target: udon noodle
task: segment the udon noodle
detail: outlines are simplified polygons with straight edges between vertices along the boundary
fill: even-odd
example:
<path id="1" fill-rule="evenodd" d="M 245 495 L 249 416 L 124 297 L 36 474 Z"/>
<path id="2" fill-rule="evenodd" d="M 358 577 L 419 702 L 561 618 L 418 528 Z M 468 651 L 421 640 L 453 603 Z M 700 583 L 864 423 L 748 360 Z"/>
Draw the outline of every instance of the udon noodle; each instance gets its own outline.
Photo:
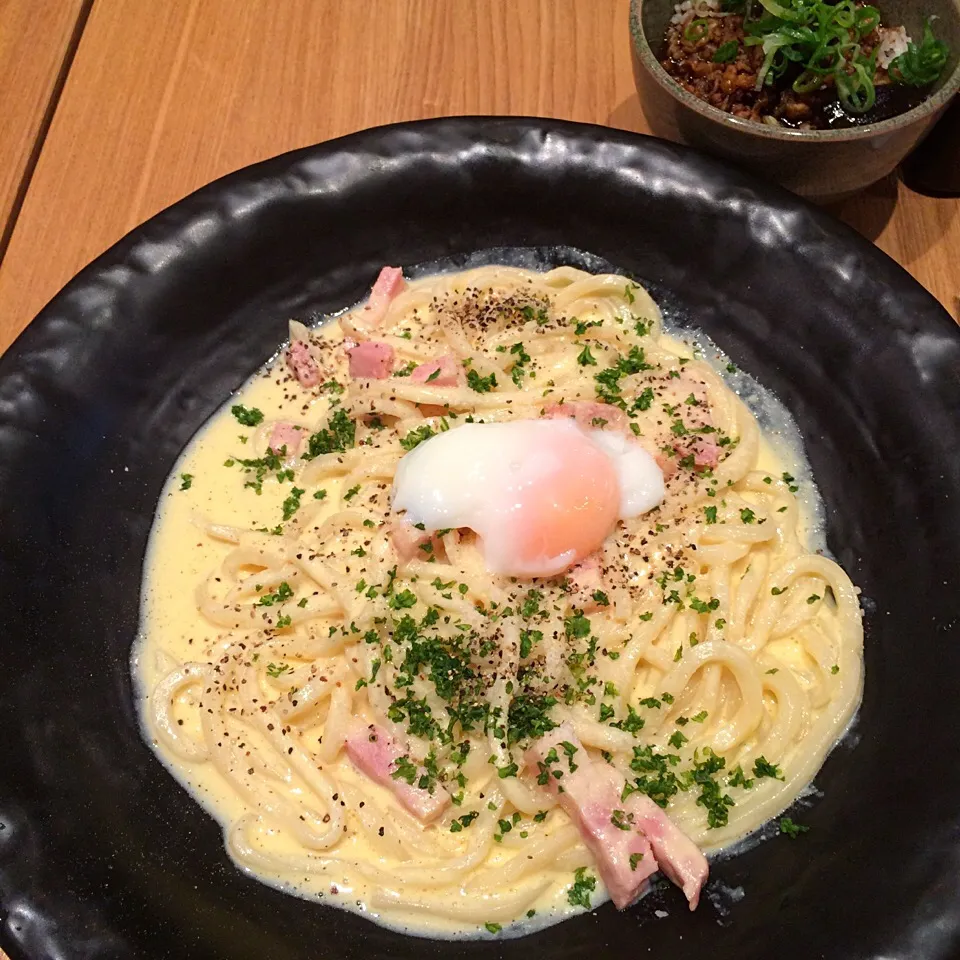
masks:
<path id="1" fill-rule="evenodd" d="M 862 628 L 857 592 L 840 566 L 811 548 L 788 465 L 776 463 L 751 412 L 712 367 L 663 333 L 660 312 L 645 290 L 625 277 L 560 268 L 543 273 L 492 266 L 415 280 L 390 301 L 374 332 L 363 306 L 312 330 L 292 323 L 292 345 L 255 377 L 191 443 L 162 497 L 145 573 L 143 633 L 133 656 L 147 737 L 166 763 L 224 826 L 227 849 L 238 865 L 267 882 L 426 936 L 484 936 L 556 922 L 604 899 L 592 848 L 524 751 L 544 731 L 567 723 L 592 761 L 609 764 L 631 789 L 652 798 L 704 852 L 726 847 L 786 809 L 810 782 L 856 709 L 862 686 Z M 437 531 L 406 556 L 398 545 L 390 492 L 398 463 L 421 442 L 465 424 L 537 419 L 559 405 L 590 412 L 596 429 L 621 429 L 656 455 L 666 478 L 666 496 L 657 509 L 618 524 L 601 549 L 587 593 L 574 574 L 534 580 L 491 574 L 476 534 L 465 528 Z M 389 778 L 376 783 L 344 748 L 372 724 L 400 747 Z M 393 358 L 389 377 L 350 378 L 345 347 L 375 336 Z M 401 782 L 444 801 L 441 813 L 420 818 L 397 798 Z M 461 372 L 452 384 L 410 374 L 440 356 L 453 358 Z"/>

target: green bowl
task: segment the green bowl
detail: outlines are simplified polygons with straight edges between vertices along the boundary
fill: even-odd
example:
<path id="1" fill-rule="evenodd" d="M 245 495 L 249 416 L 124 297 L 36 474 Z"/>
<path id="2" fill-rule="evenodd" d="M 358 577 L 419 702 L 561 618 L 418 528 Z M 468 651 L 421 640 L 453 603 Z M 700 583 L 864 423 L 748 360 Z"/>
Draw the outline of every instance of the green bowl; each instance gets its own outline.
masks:
<path id="1" fill-rule="evenodd" d="M 664 71 L 658 58 L 668 23 L 674 11 L 674 0 L 631 0 L 630 23 L 635 81 L 643 112 L 654 134 L 679 141 L 732 161 L 818 202 L 830 202 L 851 195 L 891 173 L 931 128 L 960 87 L 960 0 L 876 0 L 885 22 L 904 25 L 912 38 L 921 36 L 925 17 L 936 14 L 936 34 L 950 45 L 951 57 L 931 96 L 917 107 L 885 121 L 848 129 L 803 131 L 771 126 L 734 117 L 689 94 Z"/>

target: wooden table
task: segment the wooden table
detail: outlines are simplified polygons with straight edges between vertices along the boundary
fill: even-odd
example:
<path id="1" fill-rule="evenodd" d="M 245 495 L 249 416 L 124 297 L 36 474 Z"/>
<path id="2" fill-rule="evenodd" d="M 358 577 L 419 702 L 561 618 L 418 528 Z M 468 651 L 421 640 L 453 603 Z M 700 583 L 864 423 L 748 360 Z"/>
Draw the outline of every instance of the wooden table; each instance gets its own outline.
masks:
<path id="1" fill-rule="evenodd" d="M 626 25 L 628 0 L 111 0 L 0 0 L 0 351 L 4 350 L 35 314 L 83 266 L 141 221 L 213 178 L 271 155 L 384 122 L 457 114 L 544 115 L 648 132 L 633 87 Z M 835 211 L 899 261 L 957 317 L 960 307 L 960 201 L 922 198 L 891 178 Z"/>
<path id="2" fill-rule="evenodd" d="M 633 89 L 626 25 L 628 0 L 164 0 L 0 0 L 0 226 L 10 241 L 0 255 L 0 351 L 73 274 L 138 223 L 213 178 L 273 154 L 370 126 L 399 120 L 471 113 L 542 115 L 593 122 L 643 132 L 647 129 Z M 957 316 L 960 290 L 960 201 L 922 198 L 891 178 L 836 211 L 901 263 Z"/>

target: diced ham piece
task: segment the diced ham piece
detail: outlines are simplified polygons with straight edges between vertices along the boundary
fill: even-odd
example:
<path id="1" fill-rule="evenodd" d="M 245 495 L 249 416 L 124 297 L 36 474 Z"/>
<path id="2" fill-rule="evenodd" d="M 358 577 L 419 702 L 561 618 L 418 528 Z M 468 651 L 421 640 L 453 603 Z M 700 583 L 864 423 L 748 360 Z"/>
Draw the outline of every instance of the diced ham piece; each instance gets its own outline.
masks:
<path id="1" fill-rule="evenodd" d="M 678 472 L 678 457 L 668 455 L 658 450 L 653 456 L 664 477 L 665 481 L 670 479 Z"/>
<path id="2" fill-rule="evenodd" d="M 404 808 L 425 824 L 437 818 L 450 803 L 449 794 L 438 784 L 434 784 L 433 793 L 417 785 L 419 778 L 427 772 L 423 767 L 417 766 L 413 784 L 392 776 L 398 770 L 396 761 L 404 756 L 404 752 L 385 729 L 372 724 L 355 730 L 347 737 L 345 745 L 347 753 L 354 765 L 368 777 L 391 791 Z"/>
<path id="3" fill-rule="evenodd" d="M 573 401 L 549 406 L 543 412 L 546 418 L 573 418 L 582 429 L 608 429 L 624 431 L 628 431 L 628 419 L 625 413 L 617 407 L 609 404 L 585 401 Z"/>
<path id="4" fill-rule="evenodd" d="M 434 539 L 431 533 L 420 530 L 405 520 L 395 518 L 390 527 L 390 537 L 401 566 L 405 565 L 415 559 L 428 560 L 432 554 L 421 548 Z"/>
<path id="5" fill-rule="evenodd" d="M 274 425 L 269 437 L 268 444 L 269 449 L 278 454 L 285 448 L 285 455 L 290 458 L 297 455 L 304 431 L 300 428 L 288 422 L 280 421 Z"/>
<path id="6" fill-rule="evenodd" d="M 384 266 L 381 270 L 372 288 L 368 300 L 356 320 L 357 326 L 367 331 L 375 330 L 380 326 L 390 303 L 405 287 L 405 282 L 401 268 Z"/>
<path id="7" fill-rule="evenodd" d="M 367 341 L 353 345 L 347 349 L 350 376 L 355 379 L 375 379 L 379 380 L 388 378 L 392 372 L 394 366 L 395 354 L 393 347 L 383 341 Z"/>
<path id="8" fill-rule="evenodd" d="M 315 386 L 321 381 L 321 370 L 312 356 L 307 342 L 300 340 L 294 340 L 287 349 L 286 362 L 300 385 L 307 388 Z"/>
<path id="9" fill-rule="evenodd" d="M 720 447 L 712 441 L 699 437 L 691 441 L 687 448 L 689 453 L 694 453 L 694 469 L 714 469 L 719 463 Z"/>
<path id="10" fill-rule="evenodd" d="M 615 810 L 626 818 L 625 808 L 620 798 L 625 780 L 611 765 L 591 760 L 569 724 L 565 722 L 533 744 L 527 754 L 527 762 L 537 776 L 546 769 L 550 789 L 555 792 L 561 806 L 578 828 L 582 838 L 596 860 L 598 871 L 616 907 L 622 910 L 635 901 L 646 889 L 648 878 L 657 871 L 658 865 L 651 847 L 644 834 L 622 819 L 625 830 L 614 823 Z M 576 748 L 569 758 L 563 747 L 564 742 Z M 550 764 L 551 750 L 559 759 Z M 557 779 L 553 773 L 563 774 Z"/>
<path id="11" fill-rule="evenodd" d="M 593 595 L 598 592 L 604 592 L 604 583 L 602 573 L 602 566 L 599 554 L 595 553 L 588 556 L 582 561 L 571 568 L 566 575 L 571 588 L 570 599 L 573 606 L 588 614 L 594 612 L 603 605 Z"/>
<path id="12" fill-rule="evenodd" d="M 677 473 L 679 466 L 679 461 L 691 455 L 694 457 L 693 466 L 695 470 L 700 471 L 714 468 L 718 465 L 720 457 L 720 447 L 713 441 L 698 437 L 685 444 L 677 444 L 674 448 L 675 454 L 671 456 L 659 451 L 655 455 L 656 461 L 664 475 L 664 479 L 668 480 Z"/>
<path id="13" fill-rule="evenodd" d="M 444 355 L 434 360 L 428 361 L 417 366 L 410 374 L 410 381 L 421 383 L 429 383 L 436 386 L 457 386 L 463 375 L 463 365 L 452 355 Z"/>
<path id="14" fill-rule="evenodd" d="M 673 883 L 681 888 L 689 903 L 691 912 L 697 907 L 701 890 L 708 876 L 708 863 L 700 849 L 673 823 L 665 812 L 645 794 L 637 792 L 630 795 L 624 803 L 625 810 L 633 816 L 633 822 L 645 835 L 651 846 L 662 870 Z"/>
<path id="15" fill-rule="evenodd" d="M 665 812 L 643 794 L 633 793 L 625 801 L 621 799 L 626 780 L 613 766 L 589 757 L 569 723 L 564 723 L 534 743 L 527 754 L 527 763 L 536 775 L 547 772 L 549 789 L 556 793 L 559 803 L 578 828 L 585 843 L 594 855 L 598 870 L 617 909 L 625 909 L 644 892 L 648 878 L 659 868 L 675 883 L 682 887 L 692 909 L 696 907 L 708 870 L 707 862 L 695 844 L 674 825 Z"/>

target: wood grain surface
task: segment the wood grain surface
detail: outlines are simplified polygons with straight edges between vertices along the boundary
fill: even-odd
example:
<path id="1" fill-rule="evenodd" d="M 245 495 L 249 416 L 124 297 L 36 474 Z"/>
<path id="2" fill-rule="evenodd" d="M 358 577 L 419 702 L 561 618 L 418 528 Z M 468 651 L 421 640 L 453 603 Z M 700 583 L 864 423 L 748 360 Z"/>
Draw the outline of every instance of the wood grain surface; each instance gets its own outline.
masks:
<path id="1" fill-rule="evenodd" d="M 0 0 L 0 254 L 1 258 L 30 173 L 49 118 L 49 109 L 54 100 L 71 47 L 71 40 L 83 10 L 83 0 Z"/>
<path id="2" fill-rule="evenodd" d="M 366 127 L 400 120 L 466 113 L 535 114 L 602 122 L 633 93 L 626 27 L 626 0 L 302 0 L 170 0 L 161 4 L 134 0 L 96 0 L 0 274 L 0 350 L 74 273 L 136 224 L 212 178 L 270 155 Z"/>
<path id="3" fill-rule="evenodd" d="M 627 24 L 627 0 L 207 0 L 95 0 L 0 272 L 0 350 L 6 347 L 25 324 L 74 273 L 137 224 L 214 177 L 283 151 L 381 123 L 462 113 L 533 114 L 595 122 L 642 132 L 647 129 L 633 90 Z M 956 313 L 960 271 L 951 251 L 960 248 L 960 201 L 924 199 L 890 180 L 837 211 L 887 250 Z"/>

